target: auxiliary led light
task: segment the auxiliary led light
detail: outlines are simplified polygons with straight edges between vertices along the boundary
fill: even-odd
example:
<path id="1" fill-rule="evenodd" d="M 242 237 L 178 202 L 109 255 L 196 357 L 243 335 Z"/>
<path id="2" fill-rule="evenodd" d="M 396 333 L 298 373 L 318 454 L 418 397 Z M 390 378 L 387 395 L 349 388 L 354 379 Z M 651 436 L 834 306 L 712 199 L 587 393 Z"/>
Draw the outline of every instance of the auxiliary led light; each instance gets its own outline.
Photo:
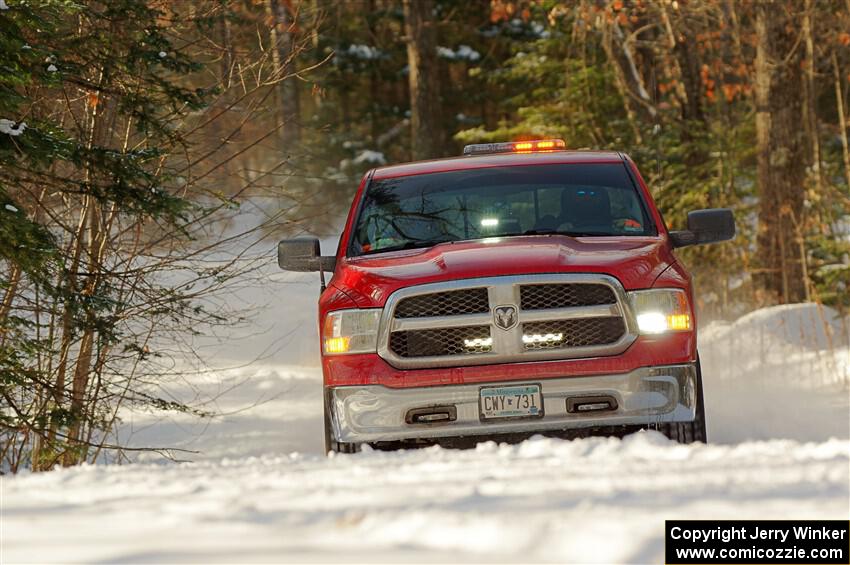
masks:
<path id="1" fill-rule="evenodd" d="M 557 343 L 563 341 L 563 333 L 550 333 L 546 334 L 539 334 L 523 335 L 522 338 L 523 343 L 527 344 L 548 343 Z"/>
<path id="2" fill-rule="evenodd" d="M 464 346 L 468 348 L 472 348 L 491 347 L 493 342 L 491 336 L 486 338 L 464 339 Z"/>

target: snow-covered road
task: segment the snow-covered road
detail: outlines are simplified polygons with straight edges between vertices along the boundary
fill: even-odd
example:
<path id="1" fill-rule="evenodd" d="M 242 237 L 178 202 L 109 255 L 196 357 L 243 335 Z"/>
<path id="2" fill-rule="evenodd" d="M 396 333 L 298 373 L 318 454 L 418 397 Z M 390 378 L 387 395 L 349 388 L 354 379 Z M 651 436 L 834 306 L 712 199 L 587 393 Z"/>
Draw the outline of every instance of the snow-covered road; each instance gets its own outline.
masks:
<path id="1" fill-rule="evenodd" d="M 663 521 L 672 518 L 846 518 L 848 514 L 848 442 L 838 440 L 808 444 L 778 440 L 726 446 L 679 446 L 650 431 L 621 440 L 594 438 L 570 442 L 538 438 L 513 446 L 483 444 L 473 451 L 448 451 L 437 448 L 403 453 L 366 453 L 327 460 L 318 455 L 271 456 L 179 465 L 98 466 L 15 478 L 4 484 L 3 562 L 84 560 L 101 562 L 400 561 L 444 560 L 467 563 L 485 561 L 638 563 L 663 562 Z"/>
<path id="2" fill-rule="evenodd" d="M 709 329 L 702 344 L 710 445 L 678 446 L 653 431 L 618 439 L 593 438 L 569 442 L 538 437 L 513 447 L 488 443 L 467 451 L 432 449 L 392 453 L 370 452 L 327 459 L 321 454 L 321 376 L 317 367 L 265 364 L 194 378 L 187 394 L 216 395 L 235 386 L 216 403 L 229 416 L 200 422 L 187 416 L 137 415 L 127 419 L 120 435 L 135 445 L 170 445 L 198 451 L 187 456 L 193 463 L 176 464 L 149 456 L 132 465 L 87 467 L 0 478 L 0 562 L 396 562 L 405 561 L 662 563 L 664 520 L 676 518 L 849 518 L 850 514 L 850 404 L 841 377 L 850 365 L 850 350 L 810 347 L 772 332 L 789 316 L 785 310 L 747 317 L 734 326 Z M 294 333 L 285 359 L 315 347 L 311 322 Z M 760 351 L 738 337 L 756 328 L 771 329 L 759 337 Z"/>
<path id="3" fill-rule="evenodd" d="M 160 461 L 119 466 L 96 466 L 2 479 L 2 562 L 157 562 L 410 561 L 662 562 L 664 520 L 674 518 L 847 518 L 850 514 L 850 442 L 840 429 L 846 425 L 846 408 L 822 395 L 802 392 L 803 406 L 779 396 L 770 398 L 774 410 L 798 410 L 776 419 L 776 436 L 803 434 L 800 439 L 744 439 L 749 434 L 769 437 L 770 422 L 749 428 L 738 404 L 728 402 L 735 389 L 706 391 L 716 397 L 708 431 L 725 444 L 681 446 L 653 432 L 617 439 L 592 438 L 570 442 L 538 438 L 513 446 L 482 445 L 471 451 L 426 450 L 390 453 L 372 452 L 326 459 L 321 455 L 319 377 L 317 370 L 263 368 L 228 397 L 227 409 L 265 394 L 270 400 L 250 410 L 204 424 L 186 418 L 136 421 L 132 439 L 142 445 L 155 440 L 199 451 L 196 462 L 177 465 Z M 241 371 L 228 377 L 240 383 Z"/>

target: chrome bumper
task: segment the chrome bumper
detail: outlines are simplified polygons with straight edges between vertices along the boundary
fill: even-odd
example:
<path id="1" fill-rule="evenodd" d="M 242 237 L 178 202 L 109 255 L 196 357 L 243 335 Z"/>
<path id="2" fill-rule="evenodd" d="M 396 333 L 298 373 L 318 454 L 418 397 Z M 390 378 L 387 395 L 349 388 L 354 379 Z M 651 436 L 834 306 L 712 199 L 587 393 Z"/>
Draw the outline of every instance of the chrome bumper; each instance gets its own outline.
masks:
<path id="1" fill-rule="evenodd" d="M 351 443 L 437 438 L 514 433 L 529 433 L 601 426 L 632 425 L 649 425 L 657 423 L 694 421 L 696 406 L 696 367 L 692 364 L 641 368 L 624 374 L 548 379 L 527 379 L 518 381 L 396 389 L 375 385 L 337 387 L 330 390 L 331 416 L 334 436 L 337 441 Z M 479 417 L 479 389 L 483 386 L 504 386 L 524 383 L 541 383 L 545 414 L 542 418 L 490 421 L 482 422 Z M 617 401 L 617 410 L 595 413 L 571 413 L 567 411 L 567 399 L 572 396 L 612 395 Z M 455 421 L 410 424 L 405 421 L 409 410 L 425 408 L 431 406 L 456 406 Z"/>

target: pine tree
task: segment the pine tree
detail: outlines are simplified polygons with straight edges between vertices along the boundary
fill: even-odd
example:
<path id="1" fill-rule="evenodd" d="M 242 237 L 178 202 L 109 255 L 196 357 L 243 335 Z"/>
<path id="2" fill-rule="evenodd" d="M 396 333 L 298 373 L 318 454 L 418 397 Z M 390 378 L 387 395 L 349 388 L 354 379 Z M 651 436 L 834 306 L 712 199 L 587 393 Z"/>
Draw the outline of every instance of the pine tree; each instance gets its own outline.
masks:
<path id="1" fill-rule="evenodd" d="M 185 236 L 190 221 L 203 210 L 180 194 L 174 152 L 189 147 L 179 130 L 188 113 L 202 109 L 207 91 L 182 85 L 183 77 L 201 69 L 168 38 L 169 14 L 137 0 L 79 4 L 44 2 L 14 3 L 0 13 L 0 56 L 5 62 L 0 75 L 0 116 L 12 123 L 0 135 L 0 198 L 3 202 L 0 246 L 2 250 L 0 336 L 3 453 L 12 468 L 30 463 L 35 470 L 85 461 L 91 447 L 103 442 L 117 397 L 161 406 L 167 403 L 129 384 L 126 367 L 146 356 L 146 345 L 135 340 L 160 318 L 201 317 L 186 292 L 166 286 L 158 275 L 155 242 Z M 206 26 L 200 17 L 191 25 Z"/>

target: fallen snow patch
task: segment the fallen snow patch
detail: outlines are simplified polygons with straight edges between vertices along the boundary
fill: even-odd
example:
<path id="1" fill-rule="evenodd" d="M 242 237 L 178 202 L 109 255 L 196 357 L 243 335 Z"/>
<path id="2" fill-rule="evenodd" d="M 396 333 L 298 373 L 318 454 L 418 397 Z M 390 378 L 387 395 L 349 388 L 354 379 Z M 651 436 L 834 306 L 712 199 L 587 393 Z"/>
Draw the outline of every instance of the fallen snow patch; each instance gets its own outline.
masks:
<path id="1" fill-rule="evenodd" d="M 379 59 L 382 55 L 381 51 L 376 47 L 360 44 L 350 44 L 346 52 L 349 56 L 364 60 L 372 60 Z"/>
<path id="2" fill-rule="evenodd" d="M 474 62 L 480 60 L 481 54 L 467 45 L 459 45 L 456 50 L 441 46 L 436 47 L 438 56 L 449 60 L 458 61 L 465 61 Z"/>
<path id="3" fill-rule="evenodd" d="M 365 164 L 363 163 L 382 165 L 386 164 L 386 158 L 382 152 L 370 150 L 362 150 L 353 160 L 353 164 Z"/>
<path id="4" fill-rule="evenodd" d="M 8 119 L 0 119 L 0 133 L 7 134 L 11 136 L 16 136 L 20 135 L 24 132 L 28 125 L 24 122 L 21 122 L 16 125 L 16 122 Z"/>

